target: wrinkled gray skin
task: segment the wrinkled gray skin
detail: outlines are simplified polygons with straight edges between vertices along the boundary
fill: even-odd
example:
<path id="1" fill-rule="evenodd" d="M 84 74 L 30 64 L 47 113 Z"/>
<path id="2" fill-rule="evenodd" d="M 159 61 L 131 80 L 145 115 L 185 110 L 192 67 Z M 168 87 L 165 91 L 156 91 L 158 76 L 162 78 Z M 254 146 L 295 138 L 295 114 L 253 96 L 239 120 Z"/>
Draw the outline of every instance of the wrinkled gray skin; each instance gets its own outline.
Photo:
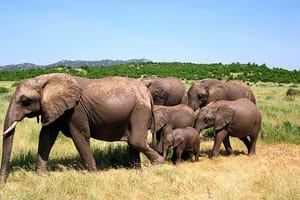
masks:
<path id="1" fill-rule="evenodd" d="M 155 105 L 160 105 L 171 106 L 181 104 L 188 104 L 187 95 L 183 84 L 178 78 L 174 77 L 159 78 L 155 77 L 146 77 L 139 80 L 149 89 L 153 99 Z"/>
<path id="2" fill-rule="evenodd" d="M 167 139 L 172 132 L 172 130 L 178 128 L 193 127 L 195 120 L 196 116 L 193 110 L 188 106 L 184 104 L 178 104 L 180 105 L 172 106 L 164 106 L 154 105 L 153 108 L 153 114 L 154 122 L 152 126 L 152 134 L 153 132 L 152 141 L 152 145 L 154 149 L 158 152 L 162 154 L 166 157 L 167 150 L 167 146 L 165 144 L 167 143 Z"/>
<path id="3" fill-rule="evenodd" d="M 213 148 L 212 157 L 215 158 L 219 153 L 219 149 L 222 141 L 228 154 L 232 154 L 233 152 L 229 140 L 229 136 L 237 137 L 243 141 L 246 146 L 248 150 L 248 155 L 255 155 L 255 150 L 256 142 L 259 132 L 261 128 L 261 114 L 259 110 L 254 103 L 247 99 L 244 98 L 233 101 L 218 101 L 210 104 L 205 107 L 198 113 L 197 118 L 195 124 L 195 129 L 199 132 L 205 129 L 213 126 L 216 132 L 215 136 L 215 140 Z M 250 142 L 247 137 L 247 136 L 250 136 Z"/>
<path id="4" fill-rule="evenodd" d="M 195 161 L 199 161 L 200 147 L 200 136 L 197 131 L 193 128 L 192 127 L 188 127 L 186 128 L 181 128 L 173 129 L 171 133 L 167 136 L 165 145 L 167 149 L 168 149 L 173 146 L 174 148 L 173 157 L 172 161 L 173 160 L 177 163 L 181 162 L 182 153 L 185 151 L 192 152 L 195 156 Z"/>
<path id="5" fill-rule="evenodd" d="M 164 159 L 146 143 L 147 130 L 151 125 L 152 113 L 151 108 L 152 100 L 151 95 L 146 87 L 140 82 L 136 80 L 123 77 L 109 77 L 101 79 L 88 79 L 77 77 L 73 77 L 67 74 L 49 74 L 21 81 L 16 90 L 10 102 L 5 119 L 4 130 L 6 130 L 15 122 L 19 122 L 25 117 L 37 117 L 41 116 L 42 128 L 40 132 L 37 159 L 37 171 L 41 174 L 46 173 L 47 169 L 47 163 L 50 151 L 55 141 L 59 131 L 72 139 L 85 165 L 88 170 L 96 170 L 96 163 L 90 147 L 90 138 L 108 141 L 125 141 L 129 144 L 132 163 L 138 167 L 140 164 L 139 152 L 143 152 L 148 157 L 152 163 L 161 163 Z M 9 162 L 11 154 L 14 132 L 14 127 L 10 132 L 3 136 L 3 145 L 1 169 L 1 179 L 3 183 L 6 179 L 9 172 Z"/>
<path id="6" fill-rule="evenodd" d="M 215 102 L 219 100 L 235 100 L 241 98 L 246 98 L 256 104 L 256 100 L 254 95 L 249 86 L 243 82 L 235 80 L 224 83 L 216 79 L 202 79 L 204 80 L 197 81 L 192 84 L 188 91 L 188 105 L 194 110 L 201 108 L 211 102 Z"/>

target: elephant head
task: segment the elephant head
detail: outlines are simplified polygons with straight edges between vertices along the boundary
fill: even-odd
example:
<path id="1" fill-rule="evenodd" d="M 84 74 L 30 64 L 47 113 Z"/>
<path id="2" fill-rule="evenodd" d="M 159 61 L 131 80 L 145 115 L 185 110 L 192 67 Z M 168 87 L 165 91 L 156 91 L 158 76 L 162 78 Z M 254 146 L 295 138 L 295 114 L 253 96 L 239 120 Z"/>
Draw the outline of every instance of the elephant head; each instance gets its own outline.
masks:
<path id="1" fill-rule="evenodd" d="M 164 155 L 162 156 L 166 157 L 167 150 L 172 146 L 175 148 L 179 146 L 184 140 L 185 139 L 184 136 L 183 131 L 179 129 L 174 129 L 171 134 L 167 135 L 164 139 L 163 144 L 163 153 Z"/>
<path id="2" fill-rule="evenodd" d="M 208 98 L 209 93 L 208 91 L 208 87 L 206 87 L 206 86 L 196 82 L 192 84 L 188 91 L 188 104 L 194 111 L 198 109 L 198 108 L 203 106 L 206 102 Z"/>
<path id="3" fill-rule="evenodd" d="M 225 93 L 224 87 L 222 82 L 216 79 L 203 79 L 205 80 L 198 81 L 192 84 L 188 91 L 188 104 L 194 111 L 206 105 L 211 102 L 216 101 L 220 99 L 224 99 Z"/>
<path id="4" fill-rule="evenodd" d="M 78 102 L 82 92 L 78 84 L 74 78 L 67 74 L 46 74 L 48 75 L 43 75 L 30 79 L 22 80 L 17 87 L 15 92 L 12 97 L 7 111 L 4 124 L 3 143 L 1 170 L 1 177 L 2 181 L 5 181 L 8 174 L 9 167 L 9 163 L 12 147 L 14 133 L 17 123 L 26 117 L 32 118 L 41 116 L 41 121 L 43 126 L 49 125 L 62 115 L 65 111 L 74 107 Z"/>
<path id="5" fill-rule="evenodd" d="M 210 104 L 203 108 L 199 113 L 196 120 L 195 125 L 195 129 L 199 132 L 200 132 L 204 129 L 214 126 L 214 129 L 217 131 L 222 129 L 231 123 L 232 118 L 234 113 L 233 109 L 231 108 L 227 105 L 216 103 L 210 103 Z"/>

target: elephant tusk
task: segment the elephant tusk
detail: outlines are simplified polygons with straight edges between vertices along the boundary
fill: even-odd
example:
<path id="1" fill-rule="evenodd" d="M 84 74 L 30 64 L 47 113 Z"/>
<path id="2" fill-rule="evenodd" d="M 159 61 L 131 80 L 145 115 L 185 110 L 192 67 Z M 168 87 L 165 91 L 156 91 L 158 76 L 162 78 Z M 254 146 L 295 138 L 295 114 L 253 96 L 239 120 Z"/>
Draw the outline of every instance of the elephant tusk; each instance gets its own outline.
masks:
<path id="1" fill-rule="evenodd" d="M 16 121 L 5 131 L 4 131 L 3 135 L 5 135 L 15 128 L 18 122 Z"/>

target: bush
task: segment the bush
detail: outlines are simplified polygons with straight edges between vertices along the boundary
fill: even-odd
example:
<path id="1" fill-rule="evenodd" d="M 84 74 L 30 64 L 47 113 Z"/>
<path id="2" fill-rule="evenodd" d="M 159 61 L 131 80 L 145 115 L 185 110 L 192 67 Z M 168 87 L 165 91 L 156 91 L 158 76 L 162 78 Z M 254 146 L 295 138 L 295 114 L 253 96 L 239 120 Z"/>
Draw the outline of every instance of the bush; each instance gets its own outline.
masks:
<path id="1" fill-rule="evenodd" d="M 289 88 L 286 93 L 286 96 L 300 96 L 300 90 L 292 88 Z"/>
<path id="2" fill-rule="evenodd" d="M 0 87 L 0 93 L 8 93 L 9 91 L 9 89 L 4 87 Z"/>
<path id="3" fill-rule="evenodd" d="M 208 128 L 210 129 L 206 129 L 203 135 L 203 137 L 214 137 L 215 136 L 215 132 L 214 128 Z"/>
<path id="4" fill-rule="evenodd" d="M 10 86 L 12 87 L 16 87 L 19 83 L 20 82 L 15 82 Z"/>

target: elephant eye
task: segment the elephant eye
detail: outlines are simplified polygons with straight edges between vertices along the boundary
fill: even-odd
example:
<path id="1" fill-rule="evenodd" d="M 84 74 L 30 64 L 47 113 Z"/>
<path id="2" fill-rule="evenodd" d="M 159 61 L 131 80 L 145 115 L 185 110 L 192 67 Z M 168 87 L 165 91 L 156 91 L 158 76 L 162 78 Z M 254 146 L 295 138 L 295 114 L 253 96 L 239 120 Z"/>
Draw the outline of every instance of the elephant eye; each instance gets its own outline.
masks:
<path id="1" fill-rule="evenodd" d="M 200 94 L 198 95 L 199 99 L 202 99 L 206 96 L 204 94 Z"/>
<path id="2" fill-rule="evenodd" d="M 21 96 L 21 101 L 23 106 L 29 106 L 31 104 L 32 100 L 23 96 L 22 98 Z"/>

